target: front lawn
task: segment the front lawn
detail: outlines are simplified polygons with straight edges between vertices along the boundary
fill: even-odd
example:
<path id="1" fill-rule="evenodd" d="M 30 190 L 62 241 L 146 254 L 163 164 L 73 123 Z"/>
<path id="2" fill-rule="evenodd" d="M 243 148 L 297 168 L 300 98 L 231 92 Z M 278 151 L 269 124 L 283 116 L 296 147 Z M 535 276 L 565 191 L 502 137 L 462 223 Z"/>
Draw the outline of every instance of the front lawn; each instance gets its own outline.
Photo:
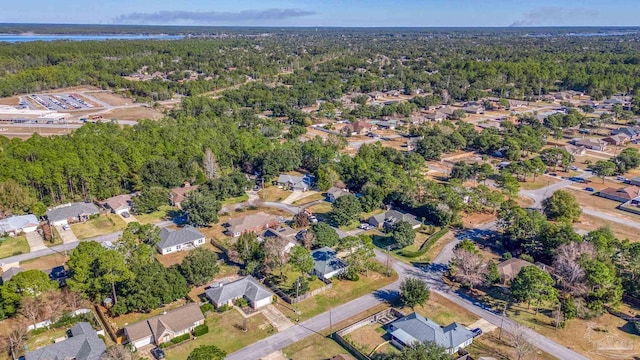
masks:
<path id="1" fill-rule="evenodd" d="M 290 294 L 295 297 L 295 281 L 304 274 L 294 269 L 290 264 L 286 264 L 283 268 L 283 275 L 284 279 L 281 283 L 279 282 L 280 278 L 280 274 L 279 269 L 273 269 L 271 273 L 271 279 L 274 284 L 284 292 L 289 295 Z M 322 281 L 316 278 L 313 281 L 311 277 L 307 276 L 306 277 L 309 287 L 308 291 L 312 291 L 322 287 L 325 285 Z"/>
<path id="2" fill-rule="evenodd" d="M 192 341 L 188 341 L 166 351 L 166 358 L 169 360 L 184 360 L 196 348 L 202 345 L 214 345 L 229 354 L 276 333 L 276 331 L 265 317 L 261 314 L 256 314 L 246 319 L 247 332 L 242 331 L 245 319 L 237 310 L 233 309 L 222 313 L 212 313 L 206 319 L 206 324 L 209 329 L 208 333 Z"/>
<path id="3" fill-rule="evenodd" d="M 314 360 L 329 359 L 338 354 L 348 354 L 346 350 L 333 340 L 330 338 L 322 336 L 318 334 L 314 334 L 283 349 L 282 350 L 288 359 L 297 360 Z M 347 359 L 353 359 L 352 355 L 347 355 Z"/>
<path id="4" fill-rule="evenodd" d="M 139 223 L 144 224 L 155 223 L 170 219 L 170 213 L 174 212 L 179 210 L 175 207 L 166 205 L 160 207 L 157 211 L 147 214 L 134 214 Z"/>
<path id="5" fill-rule="evenodd" d="M 369 277 L 361 273 L 359 281 L 353 281 L 342 279 L 332 278 L 333 284 L 332 288 L 325 291 L 319 294 L 304 300 L 297 304 L 300 315 L 300 321 L 306 320 L 340 305 L 372 292 L 389 284 L 397 280 L 398 276 L 392 269 L 392 273 L 390 277 L 386 277 L 373 271 L 369 271 Z M 293 321 L 297 318 L 293 310 L 293 306 L 280 301 L 277 305 L 283 313 Z"/>
<path id="6" fill-rule="evenodd" d="M 242 195 L 237 197 L 227 199 L 221 202 L 223 206 L 240 203 L 247 201 L 249 198 L 247 194 L 246 193 Z"/>
<path id="7" fill-rule="evenodd" d="M 71 225 L 71 229 L 78 239 L 85 239 L 97 236 L 111 233 L 122 230 L 126 227 L 126 223 L 118 215 L 112 214 L 105 214 L 89 220 L 83 223 L 73 224 Z"/>
<path id="8" fill-rule="evenodd" d="M 0 237 L 0 258 L 4 258 L 12 256 L 19 255 L 24 253 L 28 253 L 30 250 L 27 240 L 24 236 L 17 236 L 15 237 Z"/>
<path id="9" fill-rule="evenodd" d="M 270 186 L 259 191 L 258 194 L 263 201 L 267 201 L 272 202 L 280 201 L 285 199 L 292 193 L 282 189 L 275 186 Z"/>

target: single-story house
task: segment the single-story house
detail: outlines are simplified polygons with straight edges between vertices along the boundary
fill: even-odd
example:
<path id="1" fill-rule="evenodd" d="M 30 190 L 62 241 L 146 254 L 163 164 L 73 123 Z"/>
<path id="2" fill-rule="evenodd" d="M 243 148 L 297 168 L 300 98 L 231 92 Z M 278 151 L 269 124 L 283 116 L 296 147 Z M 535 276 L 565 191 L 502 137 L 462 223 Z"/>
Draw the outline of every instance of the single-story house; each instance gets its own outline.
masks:
<path id="1" fill-rule="evenodd" d="M 426 114 L 425 116 L 428 120 L 433 121 L 440 122 L 446 120 L 448 117 L 448 115 L 440 111 L 434 111 L 436 112 Z"/>
<path id="2" fill-rule="evenodd" d="M 624 203 L 636 198 L 640 195 L 640 188 L 636 186 L 629 186 L 621 188 L 614 188 L 610 187 L 602 190 L 598 192 L 598 196 L 608 199 Z"/>
<path id="3" fill-rule="evenodd" d="M 252 308 L 257 309 L 263 307 L 272 303 L 273 297 L 273 293 L 265 287 L 252 276 L 248 276 L 230 283 L 222 284 L 222 283 L 215 287 L 210 288 L 205 291 L 205 295 L 210 302 L 217 308 L 224 305 L 231 305 L 234 300 L 241 298 L 245 298 L 249 303 Z"/>
<path id="4" fill-rule="evenodd" d="M 0 220 L 0 234 L 8 234 L 14 236 L 18 234 L 23 232 L 28 233 L 36 231 L 39 224 L 38 219 L 33 214 L 24 215 L 14 216 Z"/>
<path id="5" fill-rule="evenodd" d="M 469 105 L 471 106 L 466 106 L 461 109 L 464 111 L 470 114 L 483 114 L 485 110 L 483 106 L 473 105 Z"/>
<path id="6" fill-rule="evenodd" d="M 198 247 L 205 243 L 205 236 L 195 228 L 189 225 L 177 230 L 168 228 L 163 228 L 160 233 L 160 240 L 156 245 L 159 252 L 164 255 Z"/>
<path id="7" fill-rule="evenodd" d="M 10 280 L 11 278 L 21 272 L 25 271 L 25 269 L 21 267 L 11 267 L 2 273 L 1 277 L 2 281 L 3 284 Z"/>
<path id="8" fill-rule="evenodd" d="M 568 144 L 563 147 L 570 155 L 574 156 L 580 156 L 585 155 L 587 149 L 583 146 L 577 146 L 569 144 Z"/>
<path id="9" fill-rule="evenodd" d="M 170 196 L 170 204 L 179 208 L 181 207 L 181 202 L 185 200 L 187 194 L 192 191 L 197 190 L 199 186 L 197 185 L 192 185 L 186 181 L 181 187 L 173 188 L 170 193 L 169 198 Z"/>
<path id="10" fill-rule="evenodd" d="M 405 221 L 411 224 L 413 229 L 418 229 L 423 223 L 417 219 L 414 215 L 396 210 L 390 210 L 383 213 L 376 215 L 370 217 L 367 221 L 369 224 L 375 227 L 381 228 L 383 227 L 388 228 L 392 226 L 396 223 L 401 221 Z"/>
<path id="11" fill-rule="evenodd" d="M 383 129 L 388 129 L 392 130 L 395 129 L 398 123 L 397 120 L 381 120 L 376 122 L 378 128 Z"/>
<path id="12" fill-rule="evenodd" d="M 227 234 L 234 237 L 239 237 L 242 233 L 249 232 L 254 232 L 256 233 L 262 230 L 275 227 L 279 224 L 278 217 L 261 212 L 247 215 L 232 219 L 227 222 Z"/>
<path id="13" fill-rule="evenodd" d="M 326 199 L 327 201 L 332 203 L 334 202 L 340 197 L 350 194 L 350 192 L 346 189 L 344 189 L 336 187 L 331 187 L 327 192 Z"/>
<path id="14" fill-rule="evenodd" d="M 372 131 L 377 130 L 377 126 L 366 121 L 360 120 L 350 124 L 352 128 L 352 135 L 365 135 Z"/>
<path id="15" fill-rule="evenodd" d="M 504 285 L 509 282 L 518 275 L 522 268 L 528 266 L 533 266 L 534 264 L 524 260 L 517 258 L 512 258 L 502 262 L 497 265 L 497 269 L 501 277 L 501 281 Z"/>
<path id="16" fill-rule="evenodd" d="M 620 134 L 612 135 L 608 137 L 603 138 L 602 140 L 612 145 L 619 146 L 623 145 L 630 140 L 629 136 L 625 134 L 621 133 Z"/>
<path id="17" fill-rule="evenodd" d="M 90 216 L 99 214 L 99 210 L 93 203 L 79 202 L 77 203 L 70 203 L 56 207 L 46 212 L 47 219 L 52 226 L 59 226 L 66 225 L 70 223 L 84 221 L 88 220 Z"/>
<path id="18" fill-rule="evenodd" d="M 625 135 L 631 140 L 635 140 L 639 138 L 640 138 L 640 127 L 636 126 L 632 127 L 622 127 L 611 131 L 611 135 L 617 135 L 621 134 Z"/>
<path id="19" fill-rule="evenodd" d="M 448 116 L 449 116 L 453 115 L 454 111 L 456 110 L 451 107 L 447 106 L 441 106 L 443 107 L 438 107 L 436 110 Z"/>
<path id="20" fill-rule="evenodd" d="M 125 195 L 120 195 L 109 198 L 110 199 L 105 200 L 104 205 L 105 207 L 115 214 L 119 215 L 126 212 L 130 212 L 133 204 L 132 201 L 132 195 L 128 194 L 123 194 Z"/>
<path id="21" fill-rule="evenodd" d="M 604 151 L 608 145 L 608 143 L 601 139 L 595 139 L 584 138 L 580 139 L 572 139 L 573 145 L 585 147 L 587 149 L 599 151 Z"/>
<path id="22" fill-rule="evenodd" d="M 313 273 L 319 277 L 326 279 L 328 279 L 334 276 L 339 275 L 345 272 L 348 266 L 347 263 L 337 257 L 337 253 L 332 249 L 327 247 L 323 247 L 312 251 L 312 256 L 314 260 L 314 264 Z"/>
<path id="23" fill-rule="evenodd" d="M 307 191 L 309 188 L 309 180 L 307 176 L 298 176 L 292 175 L 282 174 L 278 177 L 277 182 L 278 186 L 288 189 L 300 191 Z"/>
<path id="24" fill-rule="evenodd" d="M 124 327 L 124 331 L 125 335 L 133 349 L 138 349 L 144 346 L 152 344 L 158 345 L 167 342 L 176 337 L 190 332 L 197 326 L 204 324 L 205 319 L 197 303 L 192 303 L 187 305 L 151 318 Z"/>
<path id="25" fill-rule="evenodd" d="M 509 108 L 512 109 L 528 106 L 529 103 L 526 101 L 516 100 L 512 99 L 508 99 Z"/>
<path id="26" fill-rule="evenodd" d="M 63 341 L 57 342 L 25 354 L 24 360 L 61 360 L 65 359 L 84 360 L 100 360 L 106 351 L 106 346 L 104 341 L 98 337 L 97 333 L 88 322 L 79 322 L 69 329 L 69 337 Z"/>
<path id="27" fill-rule="evenodd" d="M 445 348 L 448 354 L 454 354 L 460 349 L 468 346 L 473 342 L 474 334 L 462 325 L 455 322 L 443 327 L 436 323 L 414 312 L 389 324 L 387 332 L 390 336 L 392 344 L 400 349 L 406 346 L 427 341 L 435 342 L 439 346 Z"/>

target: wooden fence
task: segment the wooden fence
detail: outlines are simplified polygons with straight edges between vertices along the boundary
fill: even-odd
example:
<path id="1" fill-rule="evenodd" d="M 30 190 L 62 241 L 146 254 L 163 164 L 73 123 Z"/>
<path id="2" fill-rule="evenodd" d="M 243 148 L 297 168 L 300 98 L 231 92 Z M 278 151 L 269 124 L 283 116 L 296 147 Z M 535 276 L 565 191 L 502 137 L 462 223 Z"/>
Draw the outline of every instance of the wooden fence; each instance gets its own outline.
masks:
<path id="1" fill-rule="evenodd" d="M 330 280 L 321 278 L 317 278 L 322 281 L 325 285 L 322 287 L 306 293 L 297 297 L 291 297 L 286 294 L 279 288 L 275 285 L 271 283 L 268 279 L 264 279 L 264 284 L 268 286 L 272 291 L 286 302 L 290 304 L 295 304 L 299 302 L 319 294 L 327 290 L 332 288 L 333 284 Z"/>
<path id="2" fill-rule="evenodd" d="M 380 322 L 382 320 L 386 323 L 395 319 L 403 317 L 404 314 L 393 308 L 388 308 L 344 328 L 333 334 L 333 339 L 350 352 L 355 357 L 359 360 L 368 360 L 372 359 L 368 355 L 364 354 L 351 343 L 347 340 L 344 337 L 350 333 L 362 327 Z"/>

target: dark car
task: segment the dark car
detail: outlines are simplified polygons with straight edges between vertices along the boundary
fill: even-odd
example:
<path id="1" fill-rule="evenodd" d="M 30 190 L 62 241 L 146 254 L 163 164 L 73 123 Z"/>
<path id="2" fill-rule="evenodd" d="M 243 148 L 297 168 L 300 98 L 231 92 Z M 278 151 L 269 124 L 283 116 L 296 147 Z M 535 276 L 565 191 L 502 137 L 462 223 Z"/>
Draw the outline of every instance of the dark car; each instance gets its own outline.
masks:
<path id="1" fill-rule="evenodd" d="M 586 187 L 584 190 L 589 192 L 593 192 L 595 191 L 594 188 L 590 187 Z"/>
<path id="2" fill-rule="evenodd" d="M 121 214 L 123 218 L 129 218 L 131 216 L 129 212 L 124 212 Z"/>
<path id="3" fill-rule="evenodd" d="M 557 173 L 549 173 L 550 176 L 557 176 Z"/>
<path id="4" fill-rule="evenodd" d="M 67 275 L 67 273 L 64 267 L 65 266 L 58 266 L 53 268 L 49 274 L 50 279 L 55 280 L 62 279 L 60 278 L 65 278 Z"/>
<path id="5" fill-rule="evenodd" d="M 475 328 L 470 331 L 473 333 L 474 338 L 479 336 L 482 335 L 482 329 L 480 328 Z"/>
<path id="6" fill-rule="evenodd" d="M 155 348 L 151 350 L 151 353 L 155 359 L 164 359 L 165 357 L 165 355 L 162 349 L 158 348 Z"/>
<path id="7" fill-rule="evenodd" d="M 581 183 L 585 183 L 588 182 L 584 179 L 579 177 L 570 177 L 569 180 L 574 182 Z"/>

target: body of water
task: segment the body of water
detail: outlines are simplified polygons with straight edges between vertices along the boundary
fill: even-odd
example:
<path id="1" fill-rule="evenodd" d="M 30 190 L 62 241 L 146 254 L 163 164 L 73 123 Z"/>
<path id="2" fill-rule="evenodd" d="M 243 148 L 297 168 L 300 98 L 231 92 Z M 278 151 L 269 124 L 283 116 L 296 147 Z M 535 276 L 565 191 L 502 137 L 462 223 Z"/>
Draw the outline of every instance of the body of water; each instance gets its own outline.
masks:
<path id="1" fill-rule="evenodd" d="M 163 40 L 172 40 L 185 38 L 184 36 L 178 35 L 145 35 L 123 34 L 101 35 L 69 35 L 63 34 L 59 35 L 51 34 L 0 34 L 0 42 L 16 43 L 21 42 L 48 41 L 57 41 L 61 40 L 72 41 L 92 41 L 115 40 L 146 40 L 150 39 Z"/>

